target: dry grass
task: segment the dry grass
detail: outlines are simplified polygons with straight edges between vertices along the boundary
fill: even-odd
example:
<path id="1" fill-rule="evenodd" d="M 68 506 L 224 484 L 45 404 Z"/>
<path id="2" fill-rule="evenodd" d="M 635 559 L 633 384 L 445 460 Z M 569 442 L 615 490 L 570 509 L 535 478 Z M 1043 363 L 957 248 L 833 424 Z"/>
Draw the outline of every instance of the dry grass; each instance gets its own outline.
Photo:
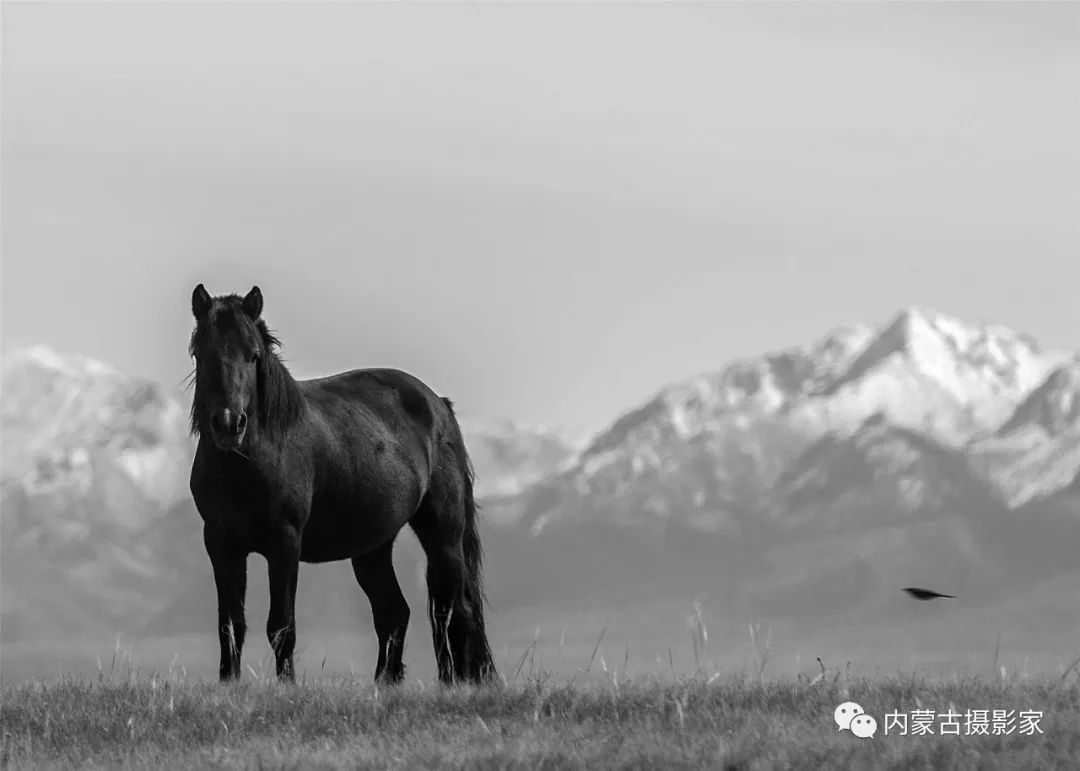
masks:
<path id="1" fill-rule="evenodd" d="M 194 680 L 180 673 L 103 672 L 99 678 L 26 683 L 3 691 L 3 768 L 82 767 L 117 768 L 731 768 L 1073 768 L 1080 753 L 1080 687 L 1062 680 L 970 679 L 938 684 L 909 676 L 872 680 L 852 680 L 832 675 L 812 681 L 766 681 L 762 665 L 743 675 L 663 679 L 658 675 L 632 678 L 614 671 L 557 682 L 539 675 L 490 689 L 445 688 L 417 682 L 395 689 L 377 689 L 364 678 L 327 677 L 287 687 L 254 675 L 232 686 Z M 1032 709 L 1042 711 L 1041 734 L 997 736 L 879 736 L 865 741 L 836 729 L 832 716 L 837 703 L 853 699 L 881 721 L 885 712 L 919 709 Z"/>
<path id="2" fill-rule="evenodd" d="M 508 657 L 501 670 L 510 681 L 492 688 L 445 687 L 415 679 L 399 688 L 377 689 L 365 675 L 332 676 L 322 663 L 315 673 L 301 671 L 298 686 L 278 684 L 268 658 L 254 658 L 242 682 L 226 685 L 189 676 L 176 662 L 165 672 L 143 672 L 118 642 L 95 676 L 26 682 L 3 690 L 1 767 L 38 768 L 540 768 L 907 769 L 1074 768 L 1080 751 L 1080 658 L 1062 663 L 1060 675 L 1036 680 L 1024 669 L 1000 665 L 1000 640 L 985 675 L 931 679 L 913 673 L 884 677 L 853 676 L 849 665 L 829 666 L 817 657 L 814 677 L 801 671 L 795 679 L 767 678 L 773 634 L 756 622 L 748 624 L 751 658 L 744 671 L 727 675 L 711 661 L 709 632 L 699 605 L 686 621 L 693 653 L 692 671 L 678 672 L 670 648 L 651 673 L 631 673 L 631 644 L 618 645 L 621 662 L 610 667 L 601 649 L 609 626 L 604 625 L 573 676 L 552 677 L 535 664 L 541 628 L 537 627 L 521 656 Z M 1034 710 L 1042 713 L 1038 734 L 940 736 L 884 735 L 885 713 L 917 710 Z M 878 736 L 862 740 L 836 728 L 832 711 L 843 701 L 856 701 L 879 722 Z M 566 635 L 565 627 L 557 640 L 562 654 Z"/>

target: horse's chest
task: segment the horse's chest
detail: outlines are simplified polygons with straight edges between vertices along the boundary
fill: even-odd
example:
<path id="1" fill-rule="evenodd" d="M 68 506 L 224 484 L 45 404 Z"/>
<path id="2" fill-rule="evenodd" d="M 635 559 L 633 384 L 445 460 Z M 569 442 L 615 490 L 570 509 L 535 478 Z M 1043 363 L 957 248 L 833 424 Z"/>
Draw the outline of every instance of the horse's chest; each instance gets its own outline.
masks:
<path id="1" fill-rule="evenodd" d="M 301 493 L 296 494 L 250 479 L 234 478 L 220 479 L 219 484 L 204 486 L 196 499 L 196 504 L 206 524 L 219 532 L 230 541 L 260 554 L 279 545 L 289 534 L 302 528 L 303 518 L 310 495 Z"/>
<path id="2" fill-rule="evenodd" d="M 265 507 L 256 507 L 243 502 L 226 504 L 206 507 L 203 517 L 208 526 L 212 526 L 230 541 L 258 553 L 263 553 L 270 547 L 279 542 L 287 529 L 287 523 L 283 522 L 278 512 Z"/>

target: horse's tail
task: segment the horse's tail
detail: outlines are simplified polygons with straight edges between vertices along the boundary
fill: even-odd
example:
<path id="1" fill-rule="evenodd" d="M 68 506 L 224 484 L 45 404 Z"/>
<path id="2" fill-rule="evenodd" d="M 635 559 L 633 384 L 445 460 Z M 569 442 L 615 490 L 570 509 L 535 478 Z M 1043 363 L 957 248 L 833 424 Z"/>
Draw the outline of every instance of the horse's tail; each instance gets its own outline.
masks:
<path id="1" fill-rule="evenodd" d="M 478 526 L 478 515 L 479 507 L 474 498 L 475 471 L 450 399 L 443 397 L 443 401 L 449 410 L 456 428 L 457 438 L 455 442 L 458 460 L 463 479 L 464 510 L 463 554 L 465 566 L 465 579 L 464 592 L 469 606 L 472 610 L 475 637 L 472 648 L 472 658 L 476 673 L 482 679 L 495 678 L 497 674 L 485 627 L 485 608 L 487 600 L 483 585 L 482 562 L 483 553 Z"/>

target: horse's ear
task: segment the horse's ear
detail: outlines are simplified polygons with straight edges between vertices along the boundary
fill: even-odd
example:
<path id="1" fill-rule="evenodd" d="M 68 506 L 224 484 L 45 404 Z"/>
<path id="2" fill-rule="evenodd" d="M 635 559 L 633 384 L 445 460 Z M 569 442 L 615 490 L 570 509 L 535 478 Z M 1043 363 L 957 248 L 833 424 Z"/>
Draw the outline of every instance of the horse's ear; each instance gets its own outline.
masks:
<path id="1" fill-rule="evenodd" d="M 257 285 L 252 287 L 248 294 L 244 297 L 242 305 L 245 314 L 249 316 L 252 321 L 258 321 L 263 308 L 263 299 L 261 291 Z"/>
<path id="2" fill-rule="evenodd" d="M 202 319 L 209 311 L 212 304 L 212 299 L 202 283 L 199 283 L 195 288 L 192 295 L 192 311 L 196 319 Z"/>

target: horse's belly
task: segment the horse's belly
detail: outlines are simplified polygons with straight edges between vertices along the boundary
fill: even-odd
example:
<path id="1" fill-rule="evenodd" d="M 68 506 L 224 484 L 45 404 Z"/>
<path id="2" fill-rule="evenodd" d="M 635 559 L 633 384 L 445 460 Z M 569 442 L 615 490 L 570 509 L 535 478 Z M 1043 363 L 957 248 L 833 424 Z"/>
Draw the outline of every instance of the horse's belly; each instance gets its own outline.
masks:
<path id="1" fill-rule="evenodd" d="M 385 452 L 380 456 L 353 467 L 325 468 L 316 483 L 309 516 L 301 535 L 301 560 L 320 563 L 363 555 L 390 541 L 414 514 L 426 489 L 422 481 L 424 474 L 403 454 Z"/>
<path id="2" fill-rule="evenodd" d="M 301 540 L 301 560 L 305 562 L 327 562 L 347 559 L 365 554 L 393 539 L 408 520 L 408 515 L 404 511 L 374 516 L 345 507 L 339 508 L 321 508 L 314 511 L 304 528 Z"/>

